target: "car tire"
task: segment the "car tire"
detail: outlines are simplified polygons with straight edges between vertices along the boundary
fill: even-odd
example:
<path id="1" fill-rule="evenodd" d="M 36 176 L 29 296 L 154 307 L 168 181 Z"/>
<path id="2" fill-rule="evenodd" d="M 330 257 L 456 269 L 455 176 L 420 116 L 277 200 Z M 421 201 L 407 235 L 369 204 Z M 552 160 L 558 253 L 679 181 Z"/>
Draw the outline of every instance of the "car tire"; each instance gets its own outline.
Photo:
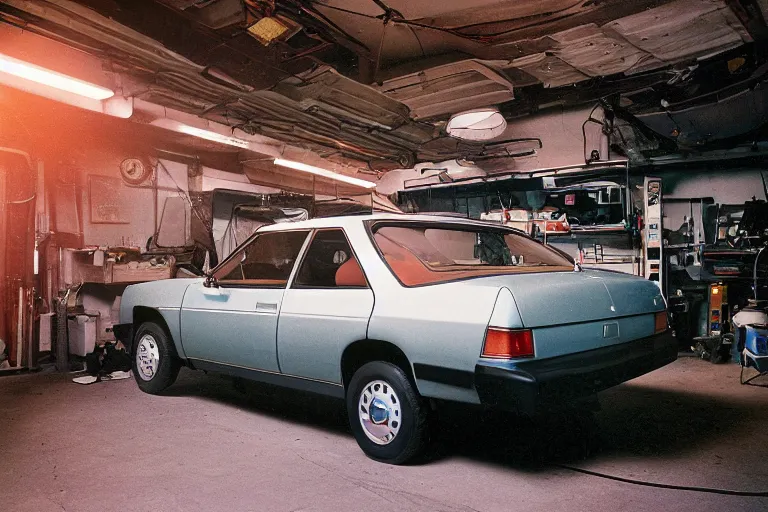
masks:
<path id="1" fill-rule="evenodd" d="M 378 461 L 393 464 L 402 464 L 413 460 L 424 453 L 429 435 L 429 405 L 418 393 L 403 369 L 390 363 L 377 361 L 367 363 L 355 372 L 348 387 L 346 397 L 347 410 L 351 429 L 360 447 L 367 456 Z"/>
<path id="2" fill-rule="evenodd" d="M 172 341 L 165 329 L 153 322 L 144 322 L 137 328 L 134 340 L 132 354 L 132 362 L 134 377 L 140 389 L 148 394 L 158 394 L 174 383 L 178 375 L 181 366 Z"/>

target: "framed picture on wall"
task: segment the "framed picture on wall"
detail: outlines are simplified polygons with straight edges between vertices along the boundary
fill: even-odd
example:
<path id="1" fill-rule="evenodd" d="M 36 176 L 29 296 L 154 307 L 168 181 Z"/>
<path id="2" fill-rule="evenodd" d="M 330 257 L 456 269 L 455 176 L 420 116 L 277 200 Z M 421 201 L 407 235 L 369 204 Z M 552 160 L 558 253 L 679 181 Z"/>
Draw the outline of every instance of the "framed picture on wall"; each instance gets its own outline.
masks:
<path id="1" fill-rule="evenodd" d="M 126 224 L 130 223 L 130 203 L 127 197 L 126 190 L 120 178 L 96 175 L 89 175 L 89 188 L 90 222 L 100 224 Z"/>

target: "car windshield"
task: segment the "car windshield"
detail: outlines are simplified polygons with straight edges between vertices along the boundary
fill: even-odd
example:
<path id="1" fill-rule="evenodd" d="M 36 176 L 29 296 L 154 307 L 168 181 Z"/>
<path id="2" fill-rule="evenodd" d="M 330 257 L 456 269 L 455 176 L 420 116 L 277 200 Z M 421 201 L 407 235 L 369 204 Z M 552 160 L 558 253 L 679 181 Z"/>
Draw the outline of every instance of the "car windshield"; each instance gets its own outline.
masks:
<path id="1" fill-rule="evenodd" d="M 433 283 L 486 275 L 532 272 L 573 271 L 573 263 L 556 251 L 522 235 L 500 230 L 472 226 L 426 227 L 385 225 L 374 230 L 374 240 L 383 257 L 400 281 L 407 286 Z"/>

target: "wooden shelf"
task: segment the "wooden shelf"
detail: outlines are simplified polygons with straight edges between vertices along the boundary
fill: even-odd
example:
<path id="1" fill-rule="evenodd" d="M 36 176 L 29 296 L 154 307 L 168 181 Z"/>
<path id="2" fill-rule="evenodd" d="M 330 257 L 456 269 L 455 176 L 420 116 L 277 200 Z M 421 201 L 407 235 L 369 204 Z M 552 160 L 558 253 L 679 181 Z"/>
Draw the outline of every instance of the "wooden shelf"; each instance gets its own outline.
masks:
<path id="1" fill-rule="evenodd" d="M 103 265 L 94 265 L 94 250 L 82 250 L 64 249 L 62 257 L 62 281 L 63 288 L 82 283 L 117 284 L 138 283 L 172 278 L 175 270 L 175 258 L 169 255 L 167 265 L 148 266 L 142 262 L 138 268 L 135 263 L 117 263 L 110 261 L 104 261 Z"/>

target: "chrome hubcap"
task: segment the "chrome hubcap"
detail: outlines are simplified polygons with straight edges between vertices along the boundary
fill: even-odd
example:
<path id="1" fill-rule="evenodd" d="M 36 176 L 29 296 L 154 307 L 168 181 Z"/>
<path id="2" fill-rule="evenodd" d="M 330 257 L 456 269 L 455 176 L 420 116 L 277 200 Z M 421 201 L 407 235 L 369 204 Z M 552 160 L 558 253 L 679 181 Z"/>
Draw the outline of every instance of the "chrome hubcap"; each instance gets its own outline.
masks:
<path id="1" fill-rule="evenodd" d="M 384 380 L 374 380 L 365 386 L 359 398 L 359 418 L 365 434 L 371 441 L 379 445 L 386 445 L 393 441 L 400 428 L 402 419 L 400 401 L 392 386 Z"/>
<path id="2" fill-rule="evenodd" d="M 152 379 L 157 371 L 160 357 L 158 346 L 154 337 L 150 334 L 146 334 L 141 337 L 138 343 L 136 355 L 137 367 L 139 371 L 139 375 L 142 380 L 148 381 Z"/>

